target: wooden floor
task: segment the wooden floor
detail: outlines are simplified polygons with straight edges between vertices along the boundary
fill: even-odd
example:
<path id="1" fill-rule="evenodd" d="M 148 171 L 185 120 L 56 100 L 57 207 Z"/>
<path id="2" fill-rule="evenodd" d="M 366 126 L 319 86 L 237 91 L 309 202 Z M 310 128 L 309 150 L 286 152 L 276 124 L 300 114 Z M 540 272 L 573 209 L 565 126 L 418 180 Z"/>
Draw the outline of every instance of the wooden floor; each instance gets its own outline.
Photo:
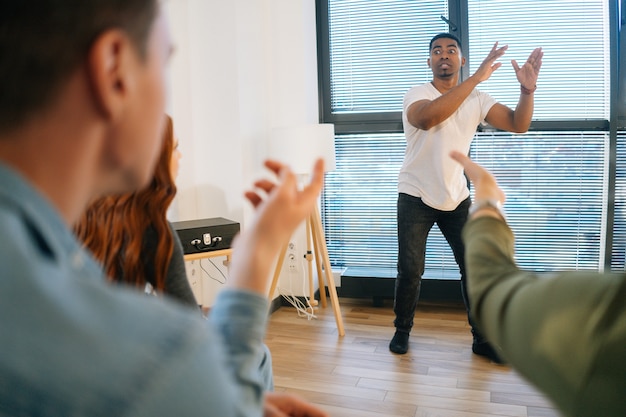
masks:
<path id="1" fill-rule="evenodd" d="M 393 333 L 391 300 L 382 307 L 373 307 L 370 299 L 359 300 L 340 298 L 346 335 L 339 338 L 332 307 L 316 308 L 317 319 L 300 318 L 293 307 L 282 307 L 271 315 L 266 343 L 272 352 L 276 391 L 286 391 L 296 393 L 321 407 L 335 417 L 369 417 L 374 416 L 401 417 L 436 417 L 521 416 L 545 417 L 560 415 L 545 397 L 528 384 L 511 368 L 492 363 L 471 353 L 471 336 L 464 311 L 460 306 L 420 305 L 416 314 L 414 328 L 411 335 L 409 352 L 405 355 L 394 355 L 388 349 L 388 343 Z"/>

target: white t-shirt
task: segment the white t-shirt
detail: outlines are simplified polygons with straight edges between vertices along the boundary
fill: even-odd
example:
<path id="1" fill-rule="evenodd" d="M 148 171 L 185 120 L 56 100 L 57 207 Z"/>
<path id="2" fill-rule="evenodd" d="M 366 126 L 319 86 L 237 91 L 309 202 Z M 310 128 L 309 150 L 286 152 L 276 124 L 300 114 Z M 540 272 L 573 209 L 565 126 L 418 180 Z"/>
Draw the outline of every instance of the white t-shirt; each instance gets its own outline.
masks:
<path id="1" fill-rule="evenodd" d="M 442 95 L 429 81 L 429 83 L 411 88 L 405 95 L 402 115 L 405 137 L 407 142 L 405 157 L 399 176 L 398 192 L 421 198 L 424 203 L 433 208 L 446 211 L 454 210 L 469 194 L 467 182 L 460 164 L 449 157 L 450 151 L 457 150 L 467 155 L 478 125 L 483 122 L 488 112 L 497 101 L 489 95 L 475 89 L 449 118 L 428 130 L 422 130 L 414 127 L 408 122 L 406 113 L 410 105 L 417 101 L 426 99 L 433 100 Z"/>

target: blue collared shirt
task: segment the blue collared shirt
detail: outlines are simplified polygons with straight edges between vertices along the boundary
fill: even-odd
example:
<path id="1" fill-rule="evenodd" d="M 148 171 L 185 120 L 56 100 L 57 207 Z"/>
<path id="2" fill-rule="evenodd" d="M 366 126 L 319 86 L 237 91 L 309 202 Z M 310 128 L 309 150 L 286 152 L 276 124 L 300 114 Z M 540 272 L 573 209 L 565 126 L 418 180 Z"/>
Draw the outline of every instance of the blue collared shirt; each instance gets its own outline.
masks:
<path id="1" fill-rule="evenodd" d="M 183 307 L 107 283 L 99 266 L 82 248 L 51 204 L 15 171 L 0 163 L 0 415 L 77 416 L 146 416 L 165 415 L 258 416 L 262 414 L 263 380 L 258 371 L 260 359 L 264 357 L 263 342 L 268 316 L 268 300 L 257 294 L 224 289 L 219 295 L 207 321 Z"/>

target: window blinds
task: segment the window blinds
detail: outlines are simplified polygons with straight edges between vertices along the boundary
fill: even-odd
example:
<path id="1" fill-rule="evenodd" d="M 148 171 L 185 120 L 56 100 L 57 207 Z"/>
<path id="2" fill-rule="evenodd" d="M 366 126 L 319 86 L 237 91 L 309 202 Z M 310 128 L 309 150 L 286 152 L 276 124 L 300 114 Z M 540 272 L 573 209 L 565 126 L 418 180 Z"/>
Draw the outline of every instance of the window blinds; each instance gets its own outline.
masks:
<path id="1" fill-rule="evenodd" d="M 519 96 L 519 86 L 509 60 L 516 59 L 521 66 L 535 47 L 542 46 L 545 54 L 539 79 L 533 125 L 549 122 L 551 130 L 535 130 L 521 135 L 487 130 L 477 132 L 470 155 L 494 172 L 508 195 L 506 207 L 510 222 L 517 235 L 517 259 L 521 266 L 539 270 L 568 269 L 601 269 L 604 261 L 604 244 L 606 235 L 610 136 L 607 128 L 610 109 L 609 11 L 606 0 L 570 1 L 469 0 L 460 10 L 467 10 L 468 45 L 463 45 L 470 75 L 476 70 L 496 40 L 509 46 L 501 68 L 479 88 L 491 94 L 498 100 L 514 108 Z M 324 108 L 330 107 L 333 115 L 351 114 L 353 123 L 342 126 L 340 119 L 324 120 L 336 123 L 337 170 L 327 175 L 321 210 L 333 266 L 394 270 L 397 260 L 396 214 L 397 176 L 404 156 L 405 140 L 401 131 L 390 132 L 389 125 L 372 123 L 380 112 L 400 112 L 404 94 L 411 86 L 430 81 L 432 74 L 426 63 L 429 38 L 448 29 L 440 16 L 448 16 L 448 4 L 444 1 L 353 1 L 329 0 L 328 5 L 328 68 L 321 70 L 328 72 Z M 456 277 L 459 273 L 449 247 L 435 226 L 428 239 L 425 277 Z M 616 220 L 614 239 L 626 240 L 626 217 Z M 618 204 L 626 205 L 626 191 L 623 198 L 618 191 Z M 626 182 L 618 179 L 618 187 L 626 188 Z M 622 164 L 626 164 L 626 151 L 623 151 Z M 620 249 L 614 242 L 613 254 Z"/>
<path id="2" fill-rule="evenodd" d="M 329 1 L 329 14 L 331 79 L 331 110 L 336 113 L 358 113 L 388 111 L 401 111 L 402 99 L 409 86 L 426 80 L 431 76 L 426 63 L 428 56 L 428 42 L 434 33 L 447 31 L 447 25 L 440 19 L 441 15 L 448 16 L 447 3 L 442 1 L 419 1 L 369 0 L 365 1 Z"/>

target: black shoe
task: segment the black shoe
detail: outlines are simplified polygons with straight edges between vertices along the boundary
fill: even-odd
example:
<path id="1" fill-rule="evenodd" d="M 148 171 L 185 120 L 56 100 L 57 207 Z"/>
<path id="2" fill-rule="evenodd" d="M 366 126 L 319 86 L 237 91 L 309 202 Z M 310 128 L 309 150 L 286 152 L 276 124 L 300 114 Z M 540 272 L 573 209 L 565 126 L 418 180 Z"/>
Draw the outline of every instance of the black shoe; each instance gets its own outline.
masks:
<path id="1" fill-rule="evenodd" d="M 397 330 L 394 335 L 389 345 L 389 348 L 391 352 L 399 354 L 403 354 L 407 353 L 408 349 L 409 333 Z"/>
<path id="2" fill-rule="evenodd" d="M 501 365 L 506 363 L 498 354 L 491 344 L 486 341 L 480 341 L 474 340 L 472 346 L 472 350 L 474 354 L 485 357 L 497 364 Z"/>

